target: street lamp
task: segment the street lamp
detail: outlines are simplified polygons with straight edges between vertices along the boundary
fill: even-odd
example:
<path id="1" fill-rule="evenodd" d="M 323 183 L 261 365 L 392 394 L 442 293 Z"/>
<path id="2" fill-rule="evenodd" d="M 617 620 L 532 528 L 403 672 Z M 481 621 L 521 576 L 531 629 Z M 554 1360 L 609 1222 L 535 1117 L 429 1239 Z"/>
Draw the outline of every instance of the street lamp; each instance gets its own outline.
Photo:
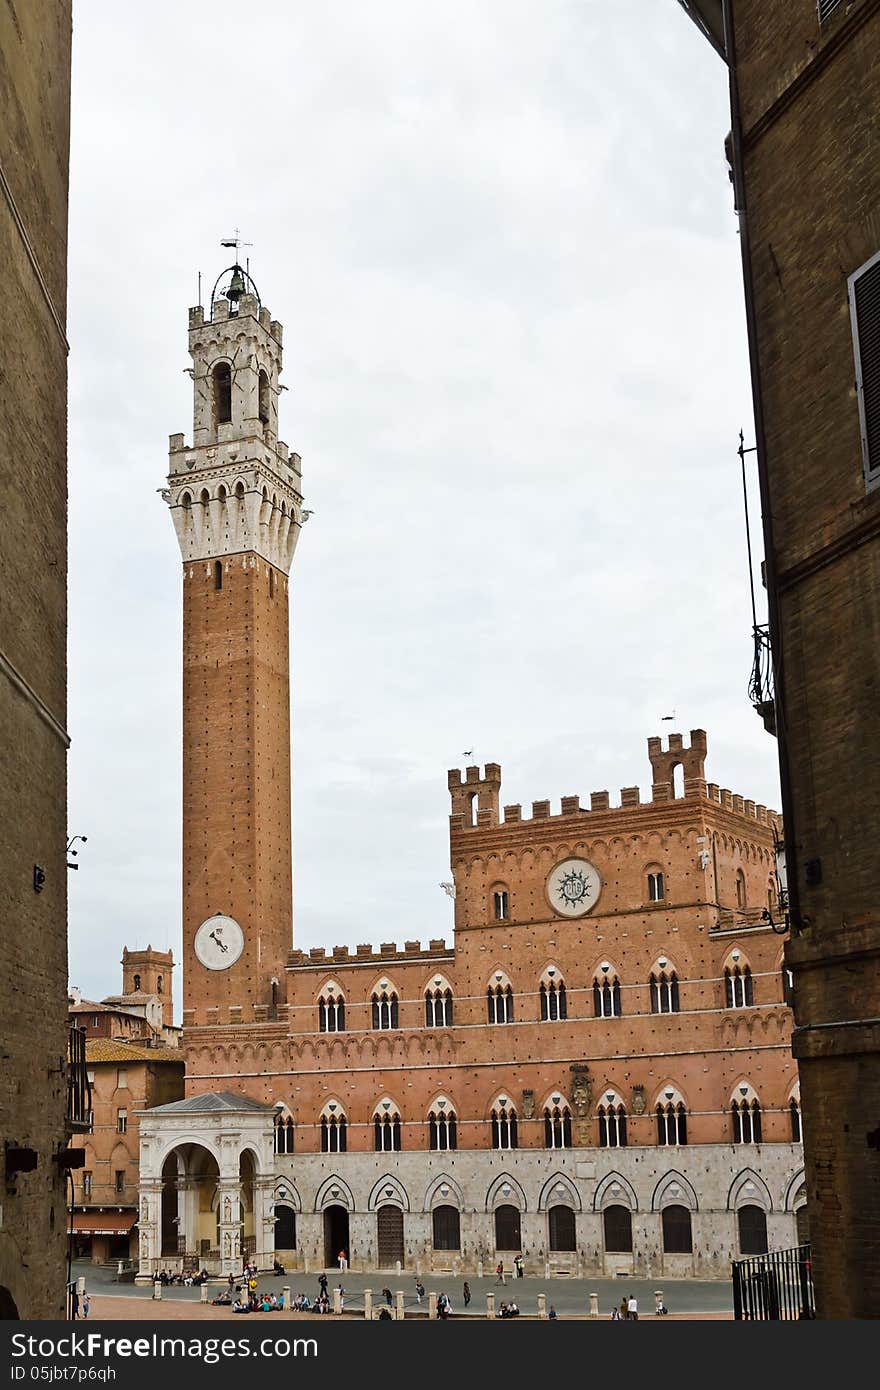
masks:
<path id="1" fill-rule="evenodd" d="M 69 839 L 66 846 L 67 853 L 76 858 L 78 851 L 73 847 L 78 840 L 85 844 L 88 838 L 87 836 L 76 834 Z M 68 869 L 78 870 L 79 866 L 77 863 L 73 863 L 68 860 L 67 865 Z"/>
<path id="2" fill-rule="evenodd" d="M 787 872 L 784 839 L 780 838 L 774 827 L 774 843 L 777 909 L 780 915 L 779 920 L 774 919 L 772 905 L 762 911 L 762 920 L 768 923 L 773 931 L 778 934 L 785 934 L 789 929 L 789 900 L 787 882 Z"/>

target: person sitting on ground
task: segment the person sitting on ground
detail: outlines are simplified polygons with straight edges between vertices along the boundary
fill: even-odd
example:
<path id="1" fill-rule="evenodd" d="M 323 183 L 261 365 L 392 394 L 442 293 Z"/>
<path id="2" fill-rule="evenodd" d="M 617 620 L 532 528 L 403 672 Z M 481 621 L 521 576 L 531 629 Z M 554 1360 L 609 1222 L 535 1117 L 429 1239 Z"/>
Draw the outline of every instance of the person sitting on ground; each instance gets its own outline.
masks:
<path id="1" fill-rule="evenodd" d="M 551 1304 L 548 1311 L 548 1319 L 557 1319 L 558 1317 L 557 1313 L 553 1304 Z"/>
<path id="2" fill-rule="evenodd" d="M 276 1258 L 274 1261 L 273 1270 L 275 1275 L 285 1275 L 285 1270 L 284 1265 Z"/>
<path id="3" fill-rule="evenodd" d="M 499 1307 L 498 1314 L 498 1318 L 504 1318 L 508 1317 L 508 1306 L 506 1302 L 502 1302 Z"/>
<path id="4" fill-rule="evenodd" d="M 516 1302 L 512 1300 L 508 1307 L 508 1316 L 513 1317 L 518 1316 L 520 1311 Z"/>
<path id="5" fill-rule="evenodd" d="M 377 1317 L 382 1320 L 392 1320 L 392 1315 L 390 1309 L 386 1306 L 382 1306 L 379 1311 Z"/>
<path id="6" fill-rule="evenodd" d="M 250 1313 L 250 1308 L 239 1298 L 237 1298 L 232 1305 L 232 1313 Z"/>

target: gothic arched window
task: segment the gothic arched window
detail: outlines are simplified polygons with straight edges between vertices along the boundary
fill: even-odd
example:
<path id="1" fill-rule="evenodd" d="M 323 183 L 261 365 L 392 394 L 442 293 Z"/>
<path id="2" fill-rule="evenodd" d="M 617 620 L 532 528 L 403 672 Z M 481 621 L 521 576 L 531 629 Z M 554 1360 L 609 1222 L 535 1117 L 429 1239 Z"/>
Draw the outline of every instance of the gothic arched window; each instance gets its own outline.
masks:
<path id="1" fill-rule="evenodd" d="M 552 1149 L 570 1149 L 572 1145 L 571 1113 L 567 1105 L 551 1102 L 544 1109 L 545 1147 Z"/>
<path id="2" fill-rule="evenodd" d="M 453 996 L 450 988 L 442 978 L 438 976 L 438 980 L 425 991 L 425 1019 L 427 1027 L 447 1027 L 453 1024 Z"/>
<path id="3" fill-rule="evenodd" d="M 546 971 L 539 985 L 540 1015 L 541 1021 L 550 1021 L 563 1020 L 567 1019 L 567 1003 L 565 983 L 559 975 L 555 967 L 551 967 Z"/>
<path id="4" fill-rule="evenodd" d="M 679 1011 L 679 984 L 676 972 L 672 970 L 668 972 L 664 969 L 652 971 L 649 982 L 651 1005 L 651 1011 L 656 1014 Z"/>
<path id="5" fill-rule="evenodd" d="M 572 1252 L 576 1250 L 576 1225 L 574 1209 L 567 1205 L 559 1204 L 551 1207 L 548 1212 L 549 1244 L 550 1251 L 559 1251 Z"/>
<path id="6" fill-rule="evenodd" d="M 726 1008 L 738 1008 L 752 1006 L 754 1002 L 754 994 L 752 976 L 750 968 L 747 964 L 741 967 L 736 963 L 732 969 L 729 965 L 724 971 Z"/>
<path id="7" fill-rule="evenodd" d="M 399 1113 L 392 1103 L 386 1100 L 381 1103 L 374 1113 L 374 1147 L 376 1152 L 401 1152 L 401 1125 Z"/>
<path id="8" fill-rule="evenodd" d="M 687 1113 L 683 1102 L 670 1101 L 666 1103 L 658 1103 L 656 1107 L 657 1125 L 657 1141 L 659 1145 L 668 1146 L 685 1145 L 687 1141 Z"/>
<path id="9" fill-rule="evenodd" d="M 318 1001 L 319 1032 L 339 1032 L 345 1029 L 345 1002 L 344 997 L 335 986 L 326 986 Z"/>
<path id="10" fill-rule="evenodd" d="M 616 974 L 611 974 L 611 968 L 603 965 L 601 973 L 594 978 L 593 985 L 593 994 L 594 1012 L 596 1017 L 621 1017 L 621 992 L 619 979 Z"/>
<path id="11" fill-rule="evenodd" d="M 598 1107 L 599 1135 L 599 1147 L 620 1147 L 627 1146 L 626 1112 L 623 1103 L 614 1097 Z"/>
<path id="12" fill-rule="evenodd" d="M 747 1093 L 742 1100 L 734 1100 L 731 1105 L 733 1128 L 733 1142 L 739 1144 L 761 1143 L 761 1108 L 757 1097 L 749 1097 Z"/>
<path id="13" fill-rule="evenodd" d="M 329 1102 L 322 1112 L 321 1117 L 321 1151 L 326 1153 L 345 1152 L 347 1148 L 347 1124 L 345 1116 L 336 1102 Z"/>
<path id="14" fill-rule="evenodd" d="M 275 1119 L 274 1134 L 274 1151 L 278 1154 L 292 1154 L 294 1150 L 294 1126 L 293 1119 L 289 1115 L 281 1114 Z"/>
<path id="15" fill-rule="evenodd" d="M 661 1218 L 662 1222 L 663 1252 L 671 1254 L 691 1254 L 693 1249 L 691 1212 L 679 1203 L 663 1207 Z"/>
<path id="16" fill-rule="evenodd" d="M 487 1010 L 488 1022 L 494 1024 L 513 1023 L 513 992 L 510 983 L 506 983 L 501 976 L 487 991 Z"/>
<path id="17" fill-rule="evenodd" d="M 389 1030 L 398 1028 L 398 996 L 395 990 L 383 990 L 372 995 L 372 1027 L 376 1030 Z"/>
<path id="18" fill-rule="evenodd" d="M 439 1098 L 431 1108 L 428 1115 L 429 1129 L 429 1146 L 432 1151 L 445 1151 L 457 1149 L 457 1128 L 455 1112 L 449 1103 L 445 1098 Z"/>
<path id="19" fill-rule="evenodd" d="M 603 1212 L 604 1244 L 606 1253 L 631 1253 L 633 1248 L 631 1211 L 618 1203 L 605 1208 Z"/>
<path id="20" fill-rule="evenodd" d="M 518 1148 L 518 1137 L 517 1118 L 515 1110 L 506 1097 L 500 1097 L 492 1108 L 491 1117 L 491 1126 L 492 1148 L 498 1150 L 509 1150 Z"/>

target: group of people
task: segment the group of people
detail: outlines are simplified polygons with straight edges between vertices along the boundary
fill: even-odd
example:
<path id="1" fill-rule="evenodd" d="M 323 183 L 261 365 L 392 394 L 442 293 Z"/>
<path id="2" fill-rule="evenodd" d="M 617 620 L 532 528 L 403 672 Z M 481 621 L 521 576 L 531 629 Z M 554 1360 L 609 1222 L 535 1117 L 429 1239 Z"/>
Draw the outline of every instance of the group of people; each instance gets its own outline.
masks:
<path id="1" fill-rule="evenodd" d="M 231 1303 L 232 1313 L 247 1313 L 263 1311 L 284 1311 L 284 1297 L 283 1293 L 277 1296 L 273 1293 L 251 1296 L 246 1301 L 238 1295 Z M 228 1306 L 230 1302 L 228 1293 L 212 1301 L 217 1304 Z"/>
<path id="2" fill-rule="evenodd" d="M 515 1299 L 508 1302 L 501 1302 L 498 1315 L 501 1318 L 508 1318 L 517 1316 L 521 1313 Z"/>
<path id="3" fill-rule="evenodd" d="M 186 1272 L 178 1271 L 160 1270 L 154 1277 L 154 1281 L 165 1287 L 175 1285 L 182 1285 L 186 1287 L 198 1286 L 206 1282 L 210 1277 L 206 1268 L 196 1272 L 190 1271 Z"/>
<path id="4" fill-rule="evenodd" d="M 619 1307 L 615 1306 L 611 1315 L 612 1320 L 638 1320 L 638 1302 L 636 1297 L 632 1294 L 621 1300 Z"/>
<path id="5" fill-rule="evenodd" d="M 524 1278 L 524 1263 L 521 1255 L 517 1255 L 513 1261 L 513 1272 L 515 1277 L 520 1278 Z M 500 1259 L 495 1269 L 496 1279 L 496 1284 L 506 1285 L 506 1275 L 503 1262 Z"/>

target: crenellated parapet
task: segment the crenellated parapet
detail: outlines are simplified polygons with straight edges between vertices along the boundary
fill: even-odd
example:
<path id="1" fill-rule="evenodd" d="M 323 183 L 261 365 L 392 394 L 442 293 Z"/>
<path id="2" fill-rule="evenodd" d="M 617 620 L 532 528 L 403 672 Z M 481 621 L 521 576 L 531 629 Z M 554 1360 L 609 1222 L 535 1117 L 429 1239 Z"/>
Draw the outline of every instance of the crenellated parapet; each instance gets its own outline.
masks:
<path id="1" fill-rule="evenodd" d="M 589 805 L 583 804 L 579 795 L 562 795 L 557 811 L 549 799 L 536 799 L 531 804 L 531 815 L 524 815 L 521 803 L 509 803 L 500 808 L 501 769 L 499 764 L 487 764 L 482 775 L 478 766 L 448 771 L 448 784 L 451 796 L 450 830 L 454 833 L 484 827 L 554 820 L 579 819 L 608 814 L 626 817 L 636 811 L 708 800 L 733 813 L 769 827 L 781 827 L 779 812 L 706 781 L 704 771 L 707 752 L 707 736 L 704 730 L 692 730 L 689 745 L 685 745 L 682 734 L 670 734 L 665 749 L 661 737 L 648 738 L 648 750 L 653 778 L 650 799 L 643 802 L 639 786 L 622 787 L 615 802 L 608 790 L 592 791 L 589 796 Z M 680 765 L 683 770 L 683 795 L 675 795 L 675 772 Z"/>

